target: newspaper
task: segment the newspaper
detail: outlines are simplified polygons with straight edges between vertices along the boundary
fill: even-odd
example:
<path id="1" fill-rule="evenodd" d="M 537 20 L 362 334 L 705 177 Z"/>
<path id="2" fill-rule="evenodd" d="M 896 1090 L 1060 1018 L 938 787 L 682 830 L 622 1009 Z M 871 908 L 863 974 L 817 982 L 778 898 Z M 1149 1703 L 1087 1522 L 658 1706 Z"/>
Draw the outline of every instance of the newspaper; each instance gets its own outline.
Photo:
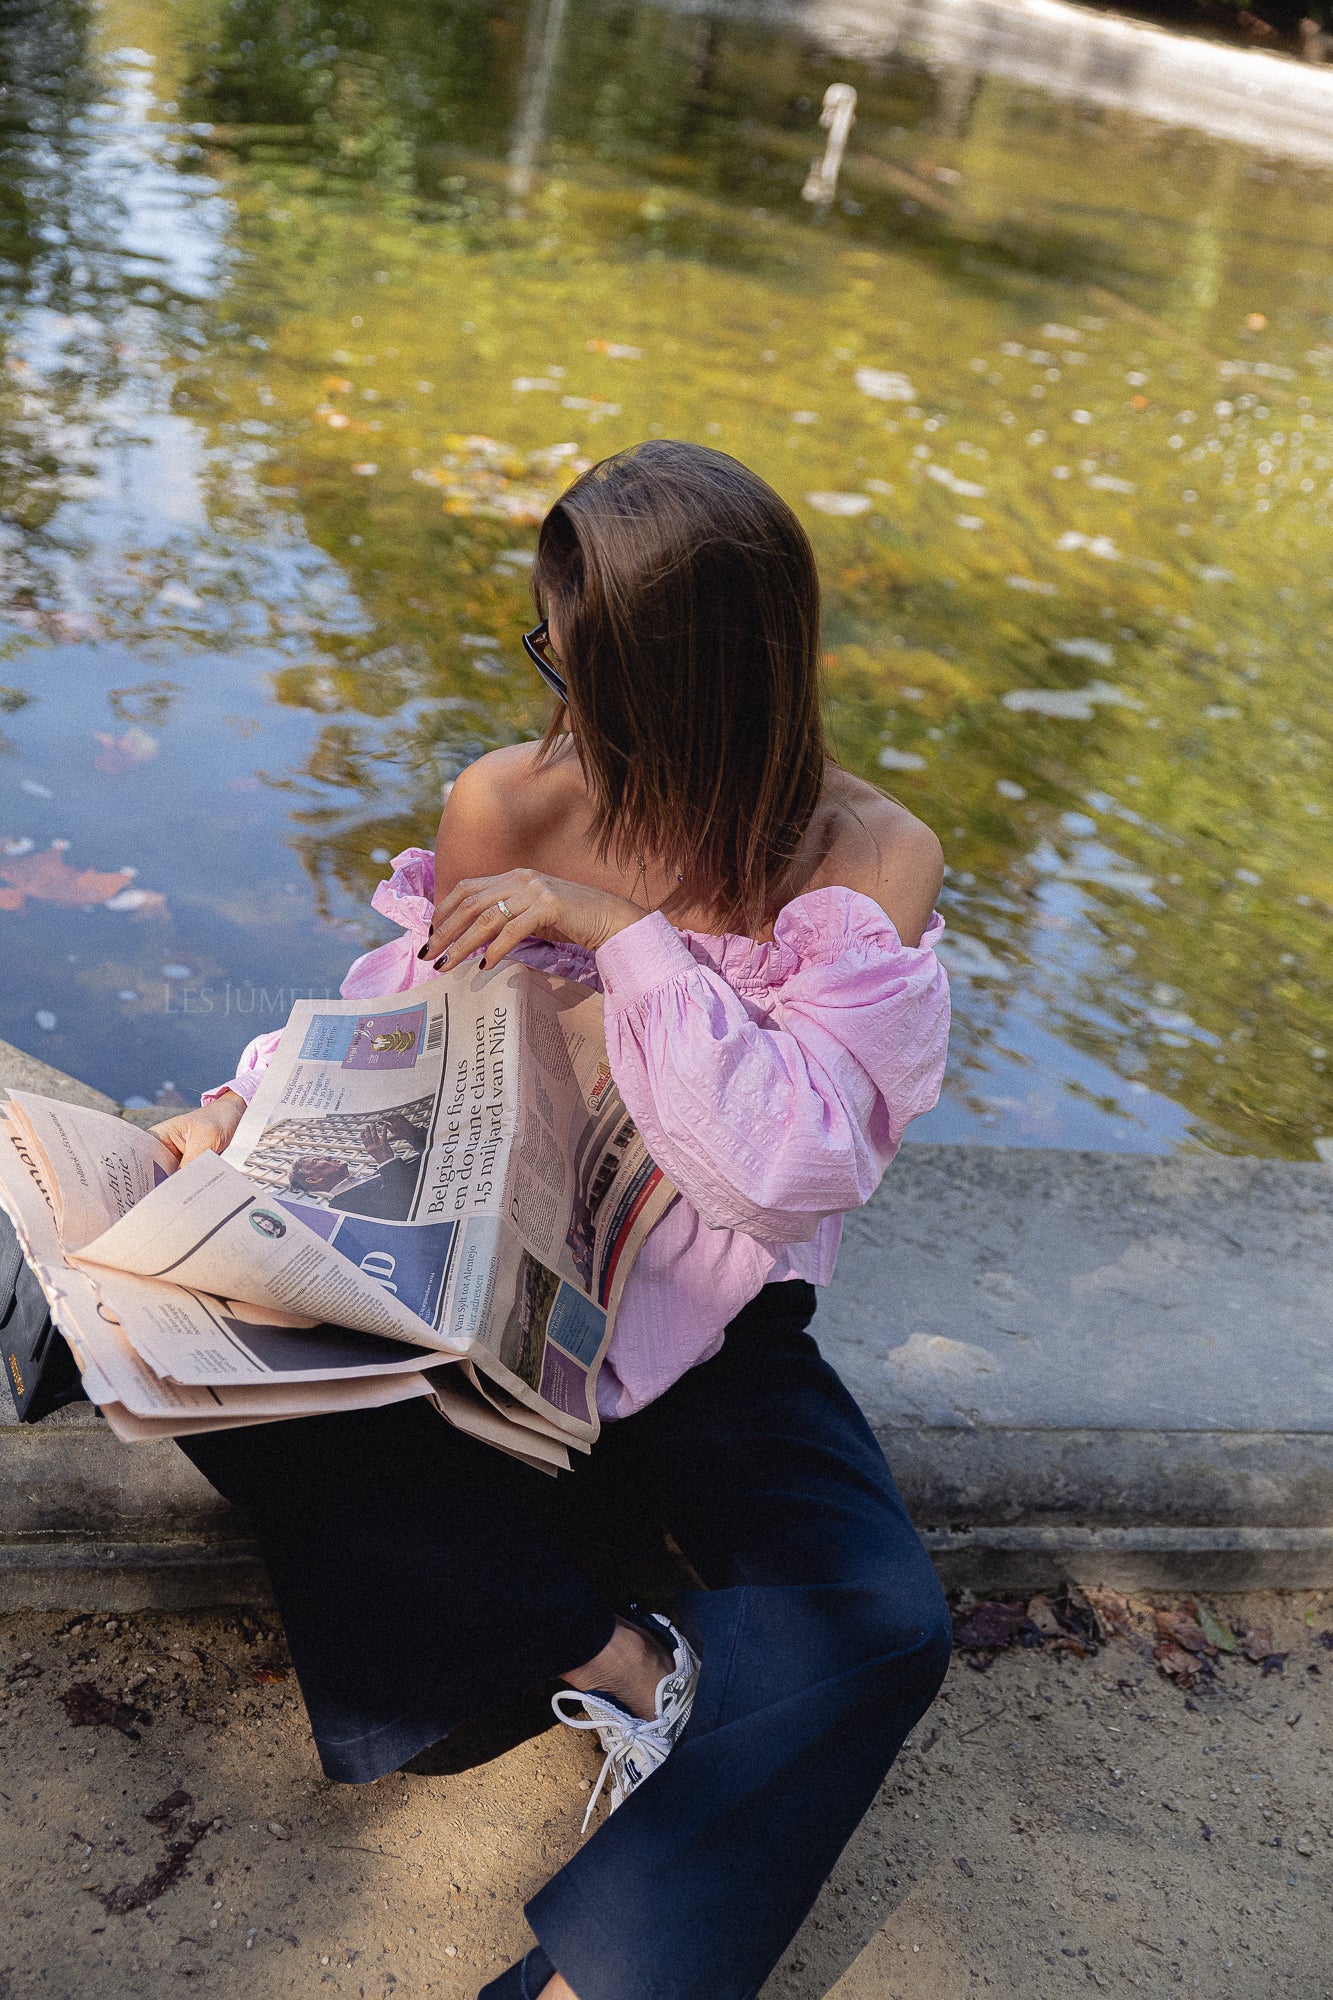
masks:
<path id="1" fill-rule="evenodd" d="M 595 1386 L 627 1275 L 644 1240 L 676 1195 L 647 1154 L 610 1074 L 599 994 L 510 962 L 486 971 L 470 965 L 383 1000 L 301 1001 L 227 1151 L 180 1166 L 156 1138 L 108 1115 L 14 1091 L 0 1115 L 0 1195 L 93 1399 L 125 1438 L 168 1435 L 428 1396 L 448 1421 L 547 1470 L 568 1466 L 568 1448 L 587 1451 L 598 1433 Z"/>

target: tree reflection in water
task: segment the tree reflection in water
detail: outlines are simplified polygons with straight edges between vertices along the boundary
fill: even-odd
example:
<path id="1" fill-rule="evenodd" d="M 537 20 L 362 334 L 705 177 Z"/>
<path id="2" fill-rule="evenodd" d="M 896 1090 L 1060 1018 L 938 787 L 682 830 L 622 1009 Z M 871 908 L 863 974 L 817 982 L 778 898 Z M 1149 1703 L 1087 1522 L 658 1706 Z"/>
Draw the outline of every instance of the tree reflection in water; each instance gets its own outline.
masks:
<path id="1" fill-rule="evenodd" d="M 1305 1157 L 1330 1132 L 1328 922 L 1332 903 L 1322 548 L 1332 453 L 1325 176 L 969 74 L 871 66 L 766 24 L 575 0 L 353 8 L 193 2 L 174 16 L 49 10 L 18 121 L 11 96 L 4 209 L 14 302 L 4 422 L 9 614 L 18 638 L 78 640 L 76 618 L 133 655 L 98 687 L 167 679 L 186 691 L 162 729 L 163 757 L 207 705 L 206 680 L 258 730 L 208 740 L 254 849 L 253 909 L 225 888 L 208 799 L 180 800 L 169 842 L 145 811 L 135 856 L 145 881 L 169 853 L 194 895 L 193 958 L 304 983 L 334 975 L 347 946 L 320 923 L 360 923 L 384 857 L 409 842 L 430 842 L 443 786 L 484 747 L 534 734 L 544 722 L 542 691 L 521 665 L 533 520 L 578 462 L 659 433 L 705 438 L 751 462 L 805 509 L 826 581 L 830 709 L 842 756 L 930 818 L 944 837 L 958 1014 L 951 1093 L 938 1136 L 1159 1148 L 1180 1143 Z M 174 423 L 198 517 L 145 556 L 77 499 L 81 432 Z M 172 182 L 159 242 L 130 245 L 123 192 L 95 152 L 109 56 L 160 108 L 140 117 Z M 859 93 L 838 199 L 822 220 L 799 193 L 822 137 L 817 119 L 831 81 Z M 242 1024 L 138 1016 L 141 1052 L 174 1033 L 188 1081 L 209 1081 Z M 62 279 L 81 364 L 23 381 L 32 311 Z M 312 888 L 283 905 L 281 843 L 290 842 Z M 41 687 L 40 652 L 6 669 L 18 695 Z M 156 33 L 155 68 L 126 69 L 123 49 Z M 18 968 L 15 1019 L 33 1004 L 35 961 Z"/>

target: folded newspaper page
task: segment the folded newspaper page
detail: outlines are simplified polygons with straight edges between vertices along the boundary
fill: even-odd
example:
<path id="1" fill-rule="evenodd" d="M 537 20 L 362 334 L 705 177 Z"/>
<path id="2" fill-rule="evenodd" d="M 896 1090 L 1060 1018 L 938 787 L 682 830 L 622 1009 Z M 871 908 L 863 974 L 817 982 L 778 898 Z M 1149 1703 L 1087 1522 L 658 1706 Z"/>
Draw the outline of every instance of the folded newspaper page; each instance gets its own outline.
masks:
<path id="1" fill-rule="evenodd" d="M 298 1002 L 273 1061 L 224 1156 L 207 1155 L 180 1169 L 157 1139 L 111 1117 L 21 1092 L 11 1093 L 0 1131 L 0 1195 L 88 1384 L 122 1436 L 157 1435 L 430 1395 L 447 1420 L 548 1470 L 568 1463 L 567 1447 L 587 1450 L 598 1432 L 595 1385 L 627 1274 L 648 1233 L 676 1196 L 646 1152 L 609 1072 L 600 995 L 517 964 L 468 966 L 384 1000 Z"/>

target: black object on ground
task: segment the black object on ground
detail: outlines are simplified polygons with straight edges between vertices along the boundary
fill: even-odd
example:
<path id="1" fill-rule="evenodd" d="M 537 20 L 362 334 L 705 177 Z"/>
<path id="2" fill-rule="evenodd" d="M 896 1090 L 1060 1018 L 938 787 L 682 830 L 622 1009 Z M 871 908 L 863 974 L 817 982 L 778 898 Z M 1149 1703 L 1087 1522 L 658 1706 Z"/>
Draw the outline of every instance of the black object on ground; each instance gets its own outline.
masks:
<path id="1" fill-rule="evenodd" d="M 0 1336 L 7 1378 L 20 1421 L 32 1424 L 71 1402 L 86 1400 L 73 1354 L 52 1322 L 44 1294 L 23 1256 L 10 1218 L 0 1212 Z"/>

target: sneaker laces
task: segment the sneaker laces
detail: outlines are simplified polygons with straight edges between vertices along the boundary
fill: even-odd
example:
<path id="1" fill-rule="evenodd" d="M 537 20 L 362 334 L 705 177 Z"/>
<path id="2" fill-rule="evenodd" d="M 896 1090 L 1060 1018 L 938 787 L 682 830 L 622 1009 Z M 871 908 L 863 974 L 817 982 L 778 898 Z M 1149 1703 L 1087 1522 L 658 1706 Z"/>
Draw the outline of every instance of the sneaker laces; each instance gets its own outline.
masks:
<path id="1" fill-rule="evenodd" d="M 598 1731 L 601 1746 L 606 1754 L 582 1822 L 581 1832 L 586 1832 L 602 1793 L 610 1779 L 613 1811 L 663 1761 L 671 1745 L 664 1742 L 660 1719 L 638 1718 L 611 1697 L 594 1691 L 561 1690 L 552 1697 L 552 1706 L 560 1720 L 573 1729 Z M 572 1700 L 583 1706 L 585 1713 L 581 1716 L 568 1713 L 562 1703 Z"/>
<path id="2" fill-rule="evenodd" d="M 562 1689 L 552 1697 L 552 1708 L 559 1719 L 572 1729 L 596 1730 L 606 1757 L 585 1813 L 581 1831 L 586 1832 L 594 1810 L 609 1779 L 611 1787 L 611 1810 L 615 1810 L 666 1758 L 684 1728 L 692 1708 L 699 1668 L 698 1657 L 682 1634 L 667 1619 L 652 1615 L 634 1617 L 641 1629 L 649 1629 L 672 1654 L 671 1665 L 658 1681 L 653 1718 L 639 1718 L 605 1690 Z M 581 1715 L 568 1713 L 565 1703 L 573 1703 L 584 1711 Z"/>

